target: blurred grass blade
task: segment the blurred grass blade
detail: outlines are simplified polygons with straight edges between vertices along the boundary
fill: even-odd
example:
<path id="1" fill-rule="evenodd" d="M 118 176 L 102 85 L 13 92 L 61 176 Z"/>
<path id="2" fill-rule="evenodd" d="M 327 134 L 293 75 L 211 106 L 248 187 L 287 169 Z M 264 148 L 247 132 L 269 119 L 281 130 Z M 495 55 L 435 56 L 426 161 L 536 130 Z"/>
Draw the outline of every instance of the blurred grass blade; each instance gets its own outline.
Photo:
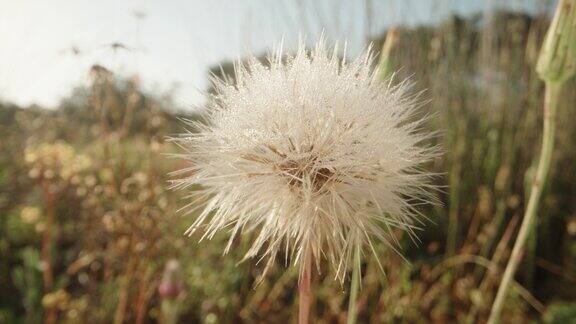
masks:
<path id="1" fill-rule="evenodd" d="M 385 80 L 389 78 L 394 72 L 394 67 L 391 61 L 390 57 L 392 52 L 396 47 L 398 43 L 399 39 L 399 32 L 397 27 L 391 27 L 388 31 L 386 35 L 386 39 L 382 47 L 380 55 L 380 59 L 378 65 L 378 73 L 380 80 Z"/>

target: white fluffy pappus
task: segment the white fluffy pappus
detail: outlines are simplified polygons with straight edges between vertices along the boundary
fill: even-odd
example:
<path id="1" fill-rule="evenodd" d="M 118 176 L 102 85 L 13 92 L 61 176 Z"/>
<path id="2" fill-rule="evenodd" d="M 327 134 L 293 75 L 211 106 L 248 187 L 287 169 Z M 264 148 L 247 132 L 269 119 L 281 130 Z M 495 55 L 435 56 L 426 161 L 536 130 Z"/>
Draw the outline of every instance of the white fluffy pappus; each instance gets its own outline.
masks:
<path id="1" fill-rule="evenodd" d="M 189 190 L 191 201 L 185 208 L 189 213 L 198 208 L 202 210 L 186 233 L 191 234 L 199 229 L 204 232 L 203 238 L 211 238 L 218 230 L 230 230 L 230 239 L 225 251 L 229 250 L 235 236 L 252 232 L 253 241 L 245 258 L 260 256 L 268 260 L 264 272 L 282 249 L 303 272 L 303 259 L 311 258 L 318 267 L 323 257 L 334 265 L 337 277 L 343 279 L 350 266 L 353 251 L 367 249 L 375 253 L 373 241 L 378 240 L 395 249 L 397 245 L 394 231 L 400 229 L 413 236 L 423 217 L 415 207 L 434 199 L 434 188 L 430 183 L 431 174 L 421 169 L 422 164 L 431 160 L 439 150 L 425 143 L 430 137 L 421 127 L 426 118 L 418 117 L 417 110 L 421 106 L 417 95 L 410 94 L 411 82 L 405 81 L 395 85 L 379 81 L 369 49 L 349 64 L 340 59 L 336 49 L 330 52 L 321 40 L 310 53 L 301 45 L 295 56 L 285 58 L 280 50 L 270 57 L 268 67 L 253 57 L 246 65 L 236 65 L 234 82 L 213 79 L 217 94 L 210 98 L 204 122 L 190 121 L 193 130 L 174 140 L 186 151 L 179 156 L 188 161 L 189 167 L 177 172 L 181 178 L 173 183 L 175 187 Z"/>

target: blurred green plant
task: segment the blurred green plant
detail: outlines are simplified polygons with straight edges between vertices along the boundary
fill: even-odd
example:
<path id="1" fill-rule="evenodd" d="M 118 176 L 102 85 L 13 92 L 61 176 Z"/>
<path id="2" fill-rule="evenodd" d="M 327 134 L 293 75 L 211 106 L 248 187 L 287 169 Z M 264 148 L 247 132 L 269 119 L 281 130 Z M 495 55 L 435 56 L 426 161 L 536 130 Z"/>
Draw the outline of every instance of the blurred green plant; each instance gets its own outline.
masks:
<path id="1" fill-rule="evenodd" d="M 546 312 L 542 317 L 543 322 L 547 324 L 556 324 L 573 323 L 576 318 L 576 304 L 572 303 L 552 303 L 548 308 Z"/>
<path id="2" fill-rule="evenodd" d="M 12 272 L 12 276 L 16 288 L 24 293 L 22 301 L 25 312 L 25 320 L 30 323 L 39 323 L 42 317 L 42 312 L 40 312 L 42 299 L 42 270 L 40 267 L 40 259 L 38 251 L 33 248 L 28 247 L 21 250 L 22 265 L 14 268 Z"/>

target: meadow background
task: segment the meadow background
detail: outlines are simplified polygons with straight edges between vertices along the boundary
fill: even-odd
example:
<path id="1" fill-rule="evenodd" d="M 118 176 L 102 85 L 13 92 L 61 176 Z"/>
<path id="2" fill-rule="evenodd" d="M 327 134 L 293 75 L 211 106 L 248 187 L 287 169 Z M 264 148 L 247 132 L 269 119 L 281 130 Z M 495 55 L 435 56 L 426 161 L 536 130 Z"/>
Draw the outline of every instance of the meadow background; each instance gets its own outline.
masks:
<path id="1" fill-rule="evenodd" d="M 238 238 L 229 256 L 221 256 L 227 233 L 197 245 L 198 238 L 181 235 L 194 217 L 177 212 L 185 202 L 186 192 L 168 190 L 169 172 L 183 167 L 182 162 L 165 156 L 178 150 L 167 138 L 185 130 L 181 118 L 198 119 L 203 109 L 183 106 L 175 93 L 147 86 L 140 75 L 95 61 L 85 72 L 87 81 L 74 86 L 50 109 L 34 104 L 22 106 L 0 97 L 0 323 L 261 323 L 295 322 L 297 270 L 280 260 L 260 286 L 254 287 L 261 268 L 255 260 L 239 263 L 251 238 Z M 395 24 L 397 41 L 390 52 L 389 62 L 400 78 L 412 77 L 427 100 L 424 111 L 435 115 L 425 127 L 442 132 L 436 140 L 446 152 L 426 168 L 442 174 L 435 182 L 444 189 L 439 195 L 443 205 L 420 209 L 431 219 L 416 245 L 406 236 L 401 242 L 404 259 L 383 246 L 376 247 L 386 273 L 382 275 L 372 254 L 364 258 L 362 289 L 358 298 L 359 323 L 480 323 L 485 321 L 521 220 L 540 143 L 544 85 L 533 70 L 555 1 L 542 1 L 540 10 L 495 9 L 460 16 L 456 14 L 425 24 Z M 537 221 L 503 313 L 503 323 L 576 323 L 576 154 L 574 113 L 576 108 L 576 82 L 573 78 L 564 89 L 558 118 L 558 139 L 552 169 Z M 335 282 L 327 264 L 322 266 L 323 273 L 314 277 L 313 323 L 345 323 L 349 288 Z M 372 43 L 380 51 L 388 28 L 369 27 L 379 18 L 376 11 L 363 20 L 373 32 L 355 38 L 356 43 Z M 204 70 L 205 77 L 232 73 L 232 63 L 225 60 Z M 310 21 L 329 14 L 321 8 L 310 9 L 299 2 Z M 329 40 L 346 38 L 347 34 L 327 34 Z M 123 43 L 113 43 L 110 50 L 122 50 Z M 370 13 L 372 1 L 365 1 L 366 12 Z"/>

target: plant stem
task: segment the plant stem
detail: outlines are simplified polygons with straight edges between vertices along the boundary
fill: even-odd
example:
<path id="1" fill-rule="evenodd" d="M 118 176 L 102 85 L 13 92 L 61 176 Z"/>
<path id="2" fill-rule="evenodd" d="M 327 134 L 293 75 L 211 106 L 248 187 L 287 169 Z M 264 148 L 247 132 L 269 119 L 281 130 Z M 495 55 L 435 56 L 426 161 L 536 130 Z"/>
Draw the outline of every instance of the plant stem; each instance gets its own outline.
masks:
<path id="1" fill-rule="evenodd" d="M 299 279 L 299 311 L 298 324 L 307 324 L 309 321 L 310 308 L 311 298 L 311 284 L 312 258 L 310 253 L 308 253 L 305 258 L 304 262 L 305 262 L 303 271 Z"/>
<path id="2" fill-rule="evenodd" d="M 43 232 L 41 251 L 41 258 L 43 266 L 43 274 L 44 294 L 53 293 L 54 277 L 52 265 L 52 247 L 54 239 L 53 235 L 55 218 L 56 201 L 53 193 L 50 191 L 48 183 L 43 181 L 41 185 L 42 185 L 44 200 L 46 204 L 46 209 L 45 228 Z M 49 324 L 56 323 L 57 317 L 56 309 L 53 307 L 49 307 L 45 310 L 44 323 Z"/>
<path id="3" fill-rule="evenodd" d="M 447 232 L 446 251 L 446 256 L 448 257 L 452 256 L 456 253 L 459 227 L 459 196 L 461 172 L 461 165 L 460 154 L 456 153 L 457 159 L 452 163 L 455 163 L 451 169 L 450 180 L 450 190 L 449 213 L 449 220 Z M 462 145 L 457 144 L 457 152 L 461 152 L 458 148 Z M 461 143 L 458 139 L 457 143 Z"/>
<path id="4" fill-rule="evenodd" d="M 546 82 L 544 109 L 544 124 L 542 149 L 535 177 L 532 183 L 529 200 L 521 227 L 503 276 L 498 292 L 489 317 L 488 324 L 494 324 L 498 322 L 503 305 L 514 275 L 521 259 L 523 249 L 535 221 L 540 199 L 549 170 L 554 145 L 556 122 L 556 114 L 557 110 L 559 93 L 562 83 L 558 82 Z"/>
<path id="5" fill-rule="evenodd" d="M 357 321 L 357 300 L 360 283 L 361 274 L 360 270 L 360 248 L 357 246 L 354 252 L 353 269 L 351 280 L 350 294 L 349 301 L 347 319 L 347 324 L 355 324 Z"/>

